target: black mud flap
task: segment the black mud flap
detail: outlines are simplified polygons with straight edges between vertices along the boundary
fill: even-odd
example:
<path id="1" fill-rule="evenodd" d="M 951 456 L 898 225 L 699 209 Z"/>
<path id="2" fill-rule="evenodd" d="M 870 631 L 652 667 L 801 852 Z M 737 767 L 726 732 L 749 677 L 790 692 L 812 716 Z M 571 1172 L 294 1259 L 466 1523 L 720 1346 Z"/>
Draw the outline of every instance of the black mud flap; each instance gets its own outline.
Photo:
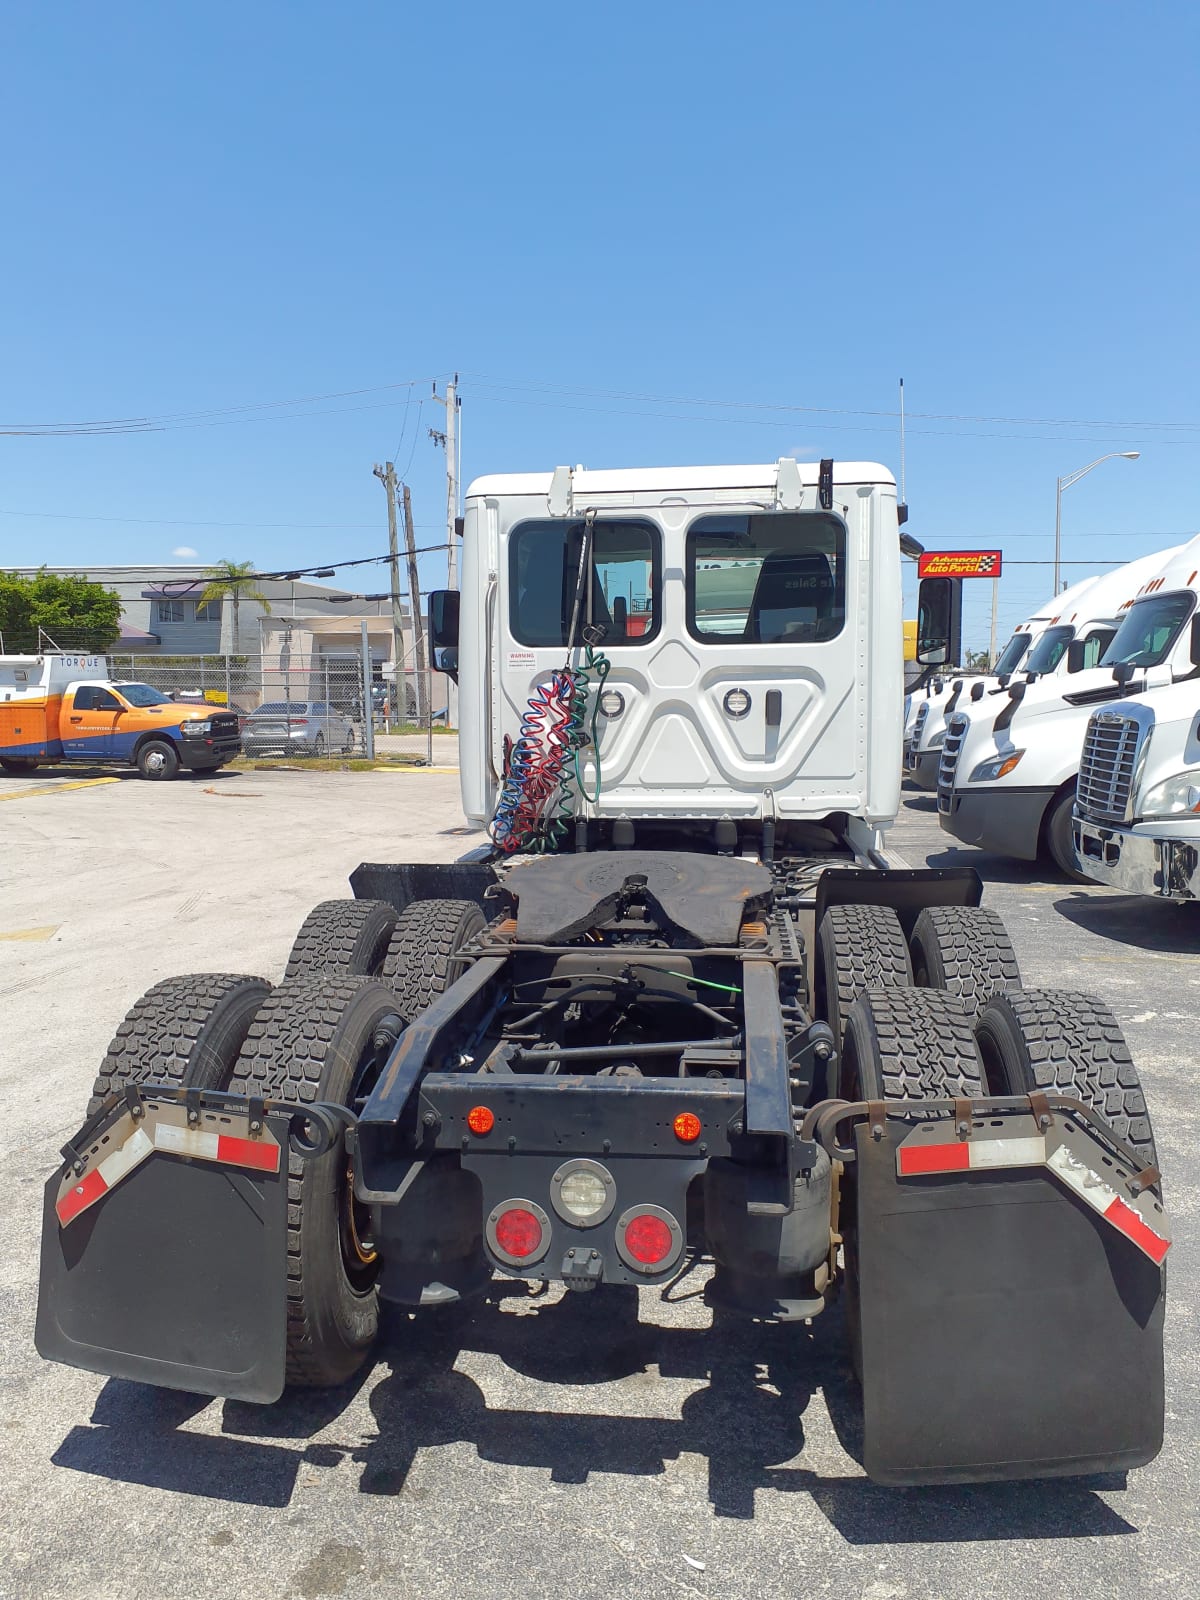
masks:
<path id="1" fill-rule="evenodd" d="M 269 1404 L 283 1393 L 285 1368 L 288 1117 L 268 1114 L 252 1131 L 248 1115 L 204 1107 L 190 1124 L 185 1106 L 147 1099 L 134 1115 L 123 1103 L 85 1130 L 73 1147 L 80 1163 L 67 1162 L 46 1185 L 35 1343 L 41 1356 L 95 1372 L 192 1392 Z"/>
<path id="2" fill-rule="evenodd" d="M 994 1170 L 930 1171 L 930 1154 L 912 1159 L 910 1176 L 898 1177 L 898 1146 L 927 1146 L 950 1135 L 889 1120 L 878 1141 L 864 1122 L 856 1128 L 859 1285 L 865 1467 L 871 1478 L 888 1485 L 922 1485 L 1111 1472 L 1145 1465 L 1161 1448 L 1164 1419 L 1163 1338 L 1164 1290 L 1161 1209 L 1150 1194 L 1117 1202 L 1115 1191 L 1131 1177 L 1100 1143 L 1075 1126 L 1046 1139 L 1055 1160 Z M 1124 1209 L 1125 1233 L 1097 1207 L 1096 1190 Z M 1041 1139 L 1031 1118 L 1022 1120 L 1026 1142 L 1035 1147 Z"/>

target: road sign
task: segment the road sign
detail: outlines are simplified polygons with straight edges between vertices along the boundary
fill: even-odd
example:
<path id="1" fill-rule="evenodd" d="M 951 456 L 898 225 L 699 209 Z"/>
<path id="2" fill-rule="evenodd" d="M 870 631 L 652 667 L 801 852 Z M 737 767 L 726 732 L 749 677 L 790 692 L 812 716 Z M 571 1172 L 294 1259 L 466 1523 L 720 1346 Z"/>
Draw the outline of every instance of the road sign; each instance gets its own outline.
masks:
<path id="1" fill-rule="evenodd" d="M 1001 550 L 987 550 L 926 552 L 919 557 L 918 577 L 977 578 L 997 578 L 1001 575 L 1002 555 Z"/>

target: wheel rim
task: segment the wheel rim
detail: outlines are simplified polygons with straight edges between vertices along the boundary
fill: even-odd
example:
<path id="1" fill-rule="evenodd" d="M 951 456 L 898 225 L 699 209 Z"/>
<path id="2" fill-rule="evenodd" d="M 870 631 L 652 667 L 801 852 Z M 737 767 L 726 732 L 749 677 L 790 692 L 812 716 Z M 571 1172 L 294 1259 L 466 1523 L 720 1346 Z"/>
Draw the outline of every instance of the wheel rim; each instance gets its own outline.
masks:
<path id="1" fill-rule="evenodd" d="M 162 774 L 166 767 L 166 759 L 164 753 L 158 750 L 152 750 L 145 756 L 145 766 L 147 771 L 156 775 Z"/>
<path id="2" fill-rule="evenodd" d="M 371 1209 L 355 1198 L 353 1162 L 347 1158 L 339 1203 L 338 1229 L 344 1271 L 354 1291 L 361 1294 L 370 1290 L 378 1276 L 378 1252 L 371 1237 Z M 384 1017 L 376 1026 L 359 1059 L 346 1103 L 355 1114 L 359 1114 L 390 1054 L 400 1030 L 391 1028 Z"/>

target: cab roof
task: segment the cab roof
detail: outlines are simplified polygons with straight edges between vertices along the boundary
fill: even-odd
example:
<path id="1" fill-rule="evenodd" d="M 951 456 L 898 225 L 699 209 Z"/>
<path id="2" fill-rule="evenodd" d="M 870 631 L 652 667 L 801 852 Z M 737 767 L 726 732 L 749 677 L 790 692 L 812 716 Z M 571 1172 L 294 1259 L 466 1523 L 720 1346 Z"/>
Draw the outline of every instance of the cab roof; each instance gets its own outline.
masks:
<path id="1" fill-rule="evenodd" d="M 589 470 L 577 465 L 572 473 L 572 488 L 575 496 L 654 492 L 671 493 L 736 489 L 775 490 L 780 467 L 777 460 L 768 464 L 651 467 Z M 466 491 L 466 497 L 549 495 L 554 474 L 550 472 L 484 475 L 472 481 Z M 878 463 L 834 460 L 832 477 L 835 484 L 895 486 L 894 474 Z M 802 485 L 816 487 L 819 481 L 820 463 L 797 463 Z"/>

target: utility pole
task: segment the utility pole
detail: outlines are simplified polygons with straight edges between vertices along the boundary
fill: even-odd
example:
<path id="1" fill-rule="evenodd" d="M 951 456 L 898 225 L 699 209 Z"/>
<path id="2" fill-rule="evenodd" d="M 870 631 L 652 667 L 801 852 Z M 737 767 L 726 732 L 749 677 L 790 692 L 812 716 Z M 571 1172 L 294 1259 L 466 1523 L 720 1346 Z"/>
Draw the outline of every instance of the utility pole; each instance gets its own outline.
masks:
<path id="1" fill-rule="evenodd" d="M 418 721 L 423 724 L 428 723 L 430 685 L 426 670 L 426 655 L 414 525 L 409 485 L 403 484 L 403 505 L 409 581 L 410 608 L 414 638 L 414 655 L 417 678 L 416 700 Z"/>
<path id="2" fill-rule="evenodd" d="M 448 589 L 458 589 L 455 524 L 458 514 L 458 415 L 460 404 L 457 395 L 457 373 L 447 384 L 445 397 L 438 395 L 434 384 L 433 399 L 446 408 L 446 427 L 444 432 L 429 428 L 430 437 L 444 448 L 446 455 L 447 489 L 447 553 Z"/>
<path id="3" fill-rule="evenodd" d="M 397 715 L 403 721 L 403 706 L 401 700 L 403 685 L 404 658 L 402 612 L 400 593 L 398 540 L 396 505 L 396 481 L 393 462 L 387 462 L 383 467 L 376 463 L 373 469 L 374 474 L 384 485 L 387 503 L 390 561 L 390 589 L 392 611 L 393 653 Z"/>
<path id="4" fill-rule="evenodd" d="M 993 578 L 992 583 L 992 593 L 989 650 L 989 670 L 993 669 L 997 658 L 997 628 L 998 612 L 999 578 Z"/>
<path id="5" fill-rule="evenodd" d="M 460 402 L 457 395 L 457 372 L 446 386 L 446 396 L 438 396 L 435 383 L 433 387 L 433 399 L 446 408 L 446 428 L 443 433 L 430 428 L 430 436 L 445 449 L 446 456 L 447 486 L 447 587 L 452 590 L 458 589 L 456 526 L 458 514 L 458 470 L 459 430 L 458 426 Z M 457 726 L 457 689 L 452 681 L 447 680 L 448 710 L 448 725 Z"/>

